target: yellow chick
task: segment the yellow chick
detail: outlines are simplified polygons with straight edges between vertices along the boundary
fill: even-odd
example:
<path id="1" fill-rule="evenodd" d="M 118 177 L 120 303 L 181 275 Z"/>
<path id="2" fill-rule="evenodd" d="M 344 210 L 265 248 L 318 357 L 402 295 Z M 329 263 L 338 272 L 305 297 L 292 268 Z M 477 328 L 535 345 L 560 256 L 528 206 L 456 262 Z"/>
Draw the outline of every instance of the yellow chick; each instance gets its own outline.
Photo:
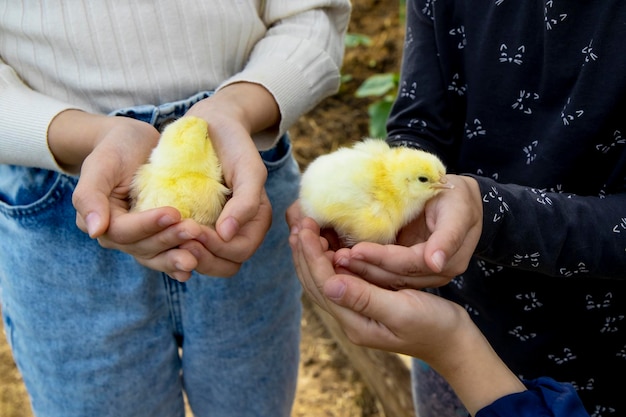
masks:
<path id="1" fill-rule="evenodd" d="M 214 225 L 231 191 L 223 183 L 223 176 L 220 164 L 208 134 L 208 123 L 203 119 L 193 116 L 184 116 L 166 127 L 162 133 L 158 145 L 153 149 L 148 162 L 139 168 L 131 184 L 131 211 L 139 211 L 166 206 L 171 206 L 179 210 L 183 218 L 191 218 L 204 225 Z"/>
<path id="2" fill-rule="evenodd" d="M 398 231 L 418 215 L 428 200 L 445 188 L 453 188 L 446 182 L 444 165 L 435 155 L 419 150 L 403 147 L 390 148 L 385 141 L 380 139 L 366 139 L 349 148 L 341 148 L 331 153 L 319 156 L 305 170 L 301 178 L 300 201 L 304 214 L 314 219 L 322 228 L 329 227 L 335 229 L 344 245 L 351 246 L 362 241 L 386 244 L 395 242 Z"/>

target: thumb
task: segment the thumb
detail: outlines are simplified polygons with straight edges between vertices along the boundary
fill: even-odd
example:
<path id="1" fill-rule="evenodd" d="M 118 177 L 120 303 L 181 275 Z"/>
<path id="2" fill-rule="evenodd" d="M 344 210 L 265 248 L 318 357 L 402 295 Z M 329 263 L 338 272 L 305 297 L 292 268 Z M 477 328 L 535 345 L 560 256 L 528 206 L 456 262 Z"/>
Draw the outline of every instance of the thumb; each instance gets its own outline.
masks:
<path id="1" fill-rule="evenodd" d="M 444 228 L 435 230 L 427 240 L 424 247 L 424 259 L 429 268 L 436 273 L 442 273 L 446 267 L 449 259 L 461 249 L 464 239 L 457 234 L 457 229 L 454 225 L 447 224 Z"/>
<path id="2" fill-rule="evenodd" d="M 266 204 L 271 205 L 264 189 L 259 193 L 258 189 L 250 189 L 250 187 L 241 187 L 233 191 L 233 197 L 228 200 L 216 223 L 216 231 L 223 240 L 227 242 L 233 238 L 245 224 L 253 220 L 259 211 L 262 201 Z"/>
<path id="3" fill-rule="evenodd" d="M 329 300 L 338 305 L 348 309 L 360 315 L 379 322 L 386 323 L 389 319 L 394 317 L 394 301 L 390 296 L 390 291 L 383 289 L 357 277 L 346 275 L 336 275 L 325 283 L 323 287 L 324 294 Z"/>
<path id="4" fill-rule="evenodd" d="M 91 170 L 87 164 L 84 163 L 80 178 L 72 196 L 73 205 L 76 210 L 76 225 L 83 231 L 89 234 L 90 238 L 96 238 L 105 233 L 108 228 L 110 219 L 109 196 L 113 189 L 101 173 L 100 170 Z"/>
<path id="5" fill-rule="evenodd" d="M 254 146 L 251 151 L 246 151 L 234 159 L 232 155 L 226 155 L 222 161 L 226 183 L 232 187 L 232 196 L 227 202 L 216 223 L 216 231 L 223 240 L 227 242 L 233 238 L 245 224 L 256 218 L 262 204 L 270 204 L 265 188 L 265 182 L 267 178 L 267 170 Z M 234 167 L 227 171 L 228 166 Z"/>
<path id="6" fill-rule="evenodd" d="M 454 192 L 442 193 L 434 200 L 434 204 L 427 206 L 426 219 L 427 226 L 432 232 L 425 243 L 424 252 L 424 259 L 427 264 L 434 272 L 443 273 L 450 276 L 457 275 L 465 270 L 476 248 L 482 233 L 482 197 L 477 181 L 470 177 L 464 176 L 453 176 L 455 188 Z"/>
<path id="7" fill-rule="evenodd" d="M 300 200 L 297 200 L 289 206 L 285 213 L 285 219 L 289 227 L 294 233 L 298 232 L 300 228 L 300 224 L 302 221 L 304 216 L 301 209 Z"/>

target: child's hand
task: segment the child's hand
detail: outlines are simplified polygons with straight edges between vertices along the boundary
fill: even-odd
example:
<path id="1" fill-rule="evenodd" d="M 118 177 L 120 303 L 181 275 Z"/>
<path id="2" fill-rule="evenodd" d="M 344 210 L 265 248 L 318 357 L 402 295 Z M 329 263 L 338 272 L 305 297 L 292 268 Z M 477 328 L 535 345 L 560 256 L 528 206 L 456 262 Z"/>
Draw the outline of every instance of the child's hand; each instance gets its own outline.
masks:
<path id="1" fill-rule="evenodd" d="M 336 253 L 334 261 L 336 265 L 382 287 L 395 289 L 410 288 L 420 289 L 445 285 L 453 278 L 465 271 L 476 248 L 482 232 L 482 203 L 479 189 L 475 180 L 467 176 L 448 175 L 448 179 L 455 187 L 454 192 L 440 193 L 426 205 L 424 215 L 419 217 L 401 230 L 397 245 L 380 245 L 366 242 L 358 244 L 350 249 L 342 249 Z"/>
<path id="2" fill-rule="evenodd" d="M 350 340 L 356 344 L 373 348 L 401 353 L 420 358 L 428 363 L 448 381 L 472 415 L 500 397 L 525 390 L 524 385 L 504 364 L 462 307 L 452 302 L 426 292 L 409 289 L 394 291 L 378 287 L 355 275 L 337 274 L 331 262 L 334 253 L 325 250 L 324 240 L 319 236 L 319 227 L 310 219 L 304 218 L 289 237 L 298 276 L 308 296 L 336 319 Z"/>

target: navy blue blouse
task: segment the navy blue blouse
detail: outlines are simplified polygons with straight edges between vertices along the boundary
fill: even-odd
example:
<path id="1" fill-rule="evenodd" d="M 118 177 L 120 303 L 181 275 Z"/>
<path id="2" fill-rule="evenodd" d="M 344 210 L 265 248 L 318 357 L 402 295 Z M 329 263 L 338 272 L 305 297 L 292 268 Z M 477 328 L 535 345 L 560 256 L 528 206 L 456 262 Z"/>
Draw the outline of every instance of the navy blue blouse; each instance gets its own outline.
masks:
<path id="1" fill-rule="evenodd" d="M 625 384 L 611 382 L 626 375 L 626 2 L 622 0 L 585 1 L 543 0 L 408 0 L 406 36 L 399 93 L 388 123 L 388 140 L 391 144 L 420 147 L 439 155 L 452 173 L 471 175 L 478 181 L 483 197 L 484 219 L 481 239 L 468 270 L 437 292 L 465 307 L 498 353 L 518 376 L 529 380 L 545 375 L 574 386 L 589 413 L 599 416 L 626 415 Z"/>
<path id="2" fill-rule="evenodd" d="M 543 377 L 530 381 L 524 381 L 528 390 L 521 393 L 516 393 L 500 398 L 490 405 L 478 411 L 474 417 L 589 417 L 580 399 L 571 385 L 559 383 L 548 377 Z"/>

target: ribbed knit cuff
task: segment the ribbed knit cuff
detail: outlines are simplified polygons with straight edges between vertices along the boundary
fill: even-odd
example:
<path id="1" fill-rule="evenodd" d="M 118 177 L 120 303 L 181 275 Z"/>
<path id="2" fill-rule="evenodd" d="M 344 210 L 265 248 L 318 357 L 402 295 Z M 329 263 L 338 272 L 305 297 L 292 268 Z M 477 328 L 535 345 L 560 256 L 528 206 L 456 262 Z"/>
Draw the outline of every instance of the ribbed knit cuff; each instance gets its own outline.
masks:
<path id="1" fill-rule="evenodd" d="M 262 150 L 271 147 L 299 118 L 324 98 L 336 92 L 339 86 L 339 71 L 334 63 L 325 52 L 320 50 L 319 54 L 305 55 L 316 49 L 308 45 L 304 48 L 298 43 L 310 41 L 304 40 L 295 40 L 284 36 L 280 45 L 280 53 L 275 49 L 276 45 L 270 42 L 258 45 L 245 69 L 241 72 L 225 81 L 218 89 L 237 82 L 249 82 L 259 84 L 266 88 L 274 97 L 279 107 L 281 118 L 278 130 L 261 132 L 253 136 L 258 148 Z M 274 55 L 272 60 L 267 59 L 267 55 Z"/>
<path id="2" fill-rule="evenodd" d="M 49 125 L 56 115 L 65 110 L 75 107 L 28 89 L 12 84 L 2 86 L 0 97 L 0 114 L 4 120 L 0 124 L 0 163 L 36 167 L 59 171 L 63 171 L 50 151 L 47 141 L 47 134 Z"/>

